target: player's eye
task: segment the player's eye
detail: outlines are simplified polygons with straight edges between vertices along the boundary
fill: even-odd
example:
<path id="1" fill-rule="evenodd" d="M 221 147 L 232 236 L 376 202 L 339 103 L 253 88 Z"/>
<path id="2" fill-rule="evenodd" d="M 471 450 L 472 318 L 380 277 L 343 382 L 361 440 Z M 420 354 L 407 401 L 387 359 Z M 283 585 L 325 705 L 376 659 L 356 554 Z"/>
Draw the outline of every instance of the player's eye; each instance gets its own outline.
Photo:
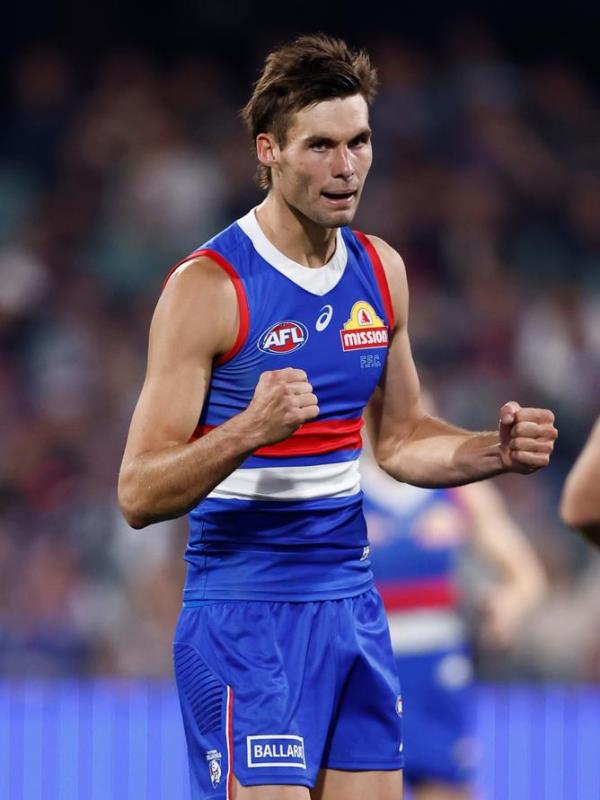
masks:
<path id="1" fill-rule="evenodd" d="M 332 146 L 332 142 L 328 140 L 322 139 L 312 141 L 309 145 L 310 149 L 316 152 L 324 152 Z"/>
<path id="2" fill-rule="evenodd" d="M 359 148 L 369 143 L 371 137 L 367 134 L 362 134 L 354 139 L 349 143 L 349 147 L 353 149 Z"/>

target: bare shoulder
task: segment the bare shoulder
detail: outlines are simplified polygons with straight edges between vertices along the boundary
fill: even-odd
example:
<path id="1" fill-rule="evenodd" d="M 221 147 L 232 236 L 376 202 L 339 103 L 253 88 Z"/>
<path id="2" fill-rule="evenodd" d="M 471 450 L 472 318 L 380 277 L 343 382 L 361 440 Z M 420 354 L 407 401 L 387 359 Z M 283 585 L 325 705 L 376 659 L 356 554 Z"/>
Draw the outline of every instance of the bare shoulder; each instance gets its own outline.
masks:
<path id="1" fill-rule="evenodd" d="M 373 245 L 377 251 L 384 264 L 384 267 L 405 272 L 405 266 L 402 258 L 398 252 L 382 238 L 371 234 L 367 234 L 367 237 Z"/>
<path id="2" fill-rule="evenodd" d="M 170 275 L 156 306 L 150 329 L 147 368 L 143 387 L 132 420 L 123 461 L 124 465 L 137 455 L 155 449 L 187 442 L 195 429 L 199 418 L 215 358 L 229 351 L 236 339 L 238 327 L 238 314 L 235 290 L 228 275 L 216 264 L 205 257 L 191 259 L 183 263 Z"/>
<path id="3" fill-rule="evenodd" d="M 369 234 L 368 238 L 376 250 L 382 262 L 389 288 L 397 324 L 402 326 L 406 321 L 408 306 L 408 288 L 405 264 L 400 254 L 384 240 L 379 237 Z"/>
<path id="4" fill-rule="evenodd" d="M 210 356 L 222 355 L 233 346 L 239 327 L 239 310 L 235 288 L 230 277 L 221 266 L 209 258 L 203 256 L 190 259 L 180 264 L 169 277 L 157 304 L 151 328 L 151 339 L 159 335 L 170 340 L 195 346 L 200 343 Z"/>

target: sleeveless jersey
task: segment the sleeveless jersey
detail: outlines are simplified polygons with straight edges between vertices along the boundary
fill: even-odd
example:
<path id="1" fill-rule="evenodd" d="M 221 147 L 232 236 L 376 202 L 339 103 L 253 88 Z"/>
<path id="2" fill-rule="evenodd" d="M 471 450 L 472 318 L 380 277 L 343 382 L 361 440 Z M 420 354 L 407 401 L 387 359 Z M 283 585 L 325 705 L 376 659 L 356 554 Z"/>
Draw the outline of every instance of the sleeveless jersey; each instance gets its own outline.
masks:
<path id="1" fill-rule="evenodd" d="M 306 423 L 284 442 L 258 449 L 189 513 L 190 535 L 185 557 L 188 563 L 184 600 L 187 605 L 217 599 L 315 600 L 348 597 L 362 593 L 372 585 L 358 464 L 361 447 L 362 412 L 384 370 L 393 315 L 385 274 L 376 252 L 366 236 L 346 228 L 338 229 L 335 255 L 321 268 L 306 268 L 292 261 L 270 244 L 252 211 L 192 253 L 209 257 L 229 273 L 236 289 L 240 314 L 240 332 L 231 351 L 215 362 L 196 435 L 201 436 L 247 408 L 262 372 L 290 367 L 305 369 L 321 410 L 317 419 Z"/>
<path id="2" fill-rule="evenodd" d="M 455 580 L 456 563 L 467 536 L 465 515 L 456 491 L 451 489 L 425 489 L 397 483 L 366 462 L 362 467 L 365 512 L 371 549 L 370 557 L 376 584 L 386 607 L 395 651 L 405 653 L 458 646 L 465 640 L 466 632 L 457 610 L 458 592 Z"/>

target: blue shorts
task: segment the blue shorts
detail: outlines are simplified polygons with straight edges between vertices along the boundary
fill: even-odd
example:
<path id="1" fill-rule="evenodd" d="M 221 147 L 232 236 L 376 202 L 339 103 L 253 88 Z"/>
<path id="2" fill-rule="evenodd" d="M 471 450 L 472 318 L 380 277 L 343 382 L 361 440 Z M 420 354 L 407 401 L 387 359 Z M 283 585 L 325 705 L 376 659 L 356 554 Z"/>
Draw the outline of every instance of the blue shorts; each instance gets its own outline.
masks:
<path id="1" fill-rule="evenodd" d="M 423 782 L 438 782 L 456 785 L 467 785 L 472 779 L 476 756 L 472 719 L 473 704 L 472 699 L 471 660 L 466 646 L 418 654 L 403 654 L 397 657 L 397 666 L 403 689 L 404 703 L 403 731 L 405 743 L 405 764 L 404 775 L 406 783 L 413 786 Z"/>
<path id="2" fill-rule="evenodd" d="M 374 588 L 359 597 L 312 602 L 220 601 L 182 608 L 174 640 L 175 670 L 188 748 L 193 800 L 231 798 L 232 775 L 244 786 L 279 784 L 314 786 L 320 767 L 348 770 L 401 770 L 402 754 L 399 684 L 382 603 Z"/>

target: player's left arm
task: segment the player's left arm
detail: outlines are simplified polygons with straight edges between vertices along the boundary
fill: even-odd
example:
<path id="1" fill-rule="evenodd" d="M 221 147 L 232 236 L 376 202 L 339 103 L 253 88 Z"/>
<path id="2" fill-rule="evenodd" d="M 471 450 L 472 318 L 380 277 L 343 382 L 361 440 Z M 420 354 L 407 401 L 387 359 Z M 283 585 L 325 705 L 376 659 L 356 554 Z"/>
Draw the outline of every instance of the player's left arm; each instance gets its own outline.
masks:
<path id="1" fill-rule="evenodd" d="M 482 605 L 482 632 L 484 640 L 497 647 L 506 647 L 510 644 L 519 625 L 527 613 L 540 602 L 547 587 L 545 574 L 537 557 L 525 534 L 511 515 L 501 493 L 491 480 L 458 487 L 454 490 L 469 523 L 472 547 L 487 565 L 491 566 L 497 577 L 497 583 L 484 599 Z"/>
<path id="2" fill-rule="evenodd" d="M 423 487 L 445 487 L 465 484 L 508 471 L 530 473 L 547 465 L 557 436 L 552 412 L 546 409 L 524 408 L 512 400 L 501 407 L 498 431 L 476 432 L 465 430 L 426 413 L 421 403 L 419 381 L 411 352 L 408 330 L 408 288 L 404 264 L 398 253 L 381 239 L 369 237 L 382 260 L 389 286 L 395 318 L 386 367 L 379 385 L 370 401 L 366 416 L 367 425 L 378 463 L 389 474 L 398 480 Z"/>
<path id="3" fill-rule="evenodd" d="M 561 517 L 566 524 L 581 531 L 584 536 L 592 543 L 600 547 L 600 417 L 599 417 L 582 451 L 568 474 L 561 497 L 560 508 Z"/>

